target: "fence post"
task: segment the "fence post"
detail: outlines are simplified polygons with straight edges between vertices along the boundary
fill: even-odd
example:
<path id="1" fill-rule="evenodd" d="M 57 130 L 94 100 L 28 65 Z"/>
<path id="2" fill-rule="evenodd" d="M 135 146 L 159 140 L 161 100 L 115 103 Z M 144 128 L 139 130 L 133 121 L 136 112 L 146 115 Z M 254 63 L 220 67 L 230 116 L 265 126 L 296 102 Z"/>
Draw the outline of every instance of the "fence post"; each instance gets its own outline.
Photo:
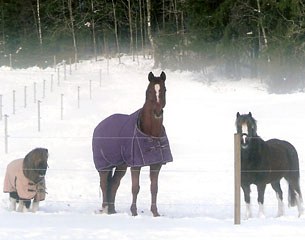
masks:
<path id="1" fill-rule="evenodd" d="M 79 85 L 77 91 L 78 91 L 77 95 L 78 107 L 79 109 L 80 107 L 80 86 Z"/>
<path id="2" fill-rule="evenodd" d="M 234 134 L 234 223 L 235 225 L 239 225 L 240 224 L 241 206 L 240 198 L 241 178 L 241 147 L 240 134 L 236 134 L 238 133 Z"/>
<path id="3" fill-rule="evenodd" d="M 17 91 L 13 90 L 13 114 L 15 114 L 16 110 L 16 106 L 15 108 L 16 104 L 16 92 Z"/>
<path id="4" fill-rule="evenodd" d="M 66 80 L 66 61 L 64 59 L 63 63 L 64 71 L 64 80 Z"/>
<path id="5" fill-rule="evenodd" d="M 2 110 L 2 106 L 3 108 L 2 101 L 2 95 L 0 95 L 0 121 L 2 121 L 2 113 L 3 115 Z"/>
<path id="6" fill-rule="evenodd" d="M 61 94 L 61 120 L 63 120 L 63 100 L 64 94 Z"/>
<path id="7" fill-rule="evenodd" d="M 46 90 L 45 92 L 46 88 L 46 81 L 44 78 L 43 83 L 43 91 L 42 98 L 45 98 L 45 96 Z"/>
<path id="8" fill-rule="evenodd" d="M 60 70 L 58 66 L 57 71 L 57 85 L 60 86 Z"/>
<path id="9" fill-rule="evenodd" d="M 41 102 L 42 101 L 38 100 L 38 106 L 37 104 L 38 108 L 38 132 L 40 132 L 41 128 L 41 122 L 40 124 L 41 117 L 40 106 Z"/>
<path id="10" fill-rule="evenodd" d="M 28 107 L 27 106 L 27 86 L 24 86 L 24 108 Z"/>
<path id="11" fill-rule="evenodd" d="M 5 127 L 4 131 L 4 135 L 5 151 L 6 155 L 8 152 L 8 136 L 9 138 L 8 133 L 8 123 L 7 118 L 8 120 L 8 115 L 4 115 L 4 125 Z"/>
<path id="12" fill-rule="evenodd" d="M 54 75 L 52 73 L 51 75 L 51 79 L 50 88 L 50 92 L 53 92 L 53 79 Z"/>

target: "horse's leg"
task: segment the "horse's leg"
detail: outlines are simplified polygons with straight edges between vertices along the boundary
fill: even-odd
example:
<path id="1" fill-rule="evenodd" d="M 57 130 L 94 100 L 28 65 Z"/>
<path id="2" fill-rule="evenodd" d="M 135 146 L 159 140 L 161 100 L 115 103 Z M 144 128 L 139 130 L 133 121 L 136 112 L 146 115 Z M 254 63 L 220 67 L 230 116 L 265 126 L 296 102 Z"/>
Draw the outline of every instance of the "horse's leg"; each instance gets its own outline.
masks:
<path id="1" fill-rule="evenodd" d="M 257 186 L 258 196 L 259 212 L 259 217 L 264 217 L 264 205 L 263 207 L 264 201 L 264 195 L 266 187 L 266 184 L 258 184 Z"/>
<path id="2" fill-rule="evenodd" d="M 284 210 L 283 197 L 283 193 L 281 189 L 280 182 L 278 181 L 279 182 L 275 182 L 271 183 L 273 189 L 275 190 L 277 199 L 278 199 L 278 212 L 277 217 L 283 216 L 284 214 Z"/>
<path id="3" fill-rule="evenodd" d="M 246 203 L 246 219 L 251 218 L 252 216 L 252 214 L 250 202 L 250 185 L 248 185 L 242 184 L 241 186 L 243 190 L 244 194 L 244 199 Z"/>
<path id="4" fill-rule="evenodd" d="M 151 212 L 152 212 L 154 217 L 160 216 L 159 212 L 158 214 L 157 203 L 158 183 L 158 178 L 160 170 L 162 166 L 161 164 L 155 164 L 150 166 L 150 171 L 151 189 Z"/>
<path id="5" fill-rule="evenodd" d="M 127 169 L 127 165 L 124 164 L 117 167 L 116 168 L 113 176 L 111 180 L 111 187 L 108 198 L 109 202 L 108 207 L 108 213 L 111 214 L 116 213 L 115 208 L 115 197 L 121 180 L 125 174 Z"/>
<path id="6" fill-rule="evenodd" d="M 112 170 L 102 170 L 104 171 L 99 171 L 100 181 L 100 187 L 102 191 L 103 200 L 102 205 L 102 212 L 108 214 L 109 195 L 109 191 L 111 183 L 112 174 Z"/>
<path id="7" fill-rule="evenodd" d="M 139 192 L 140 188 L 139 181 L 141 167 L 132 167 L 131 170 L 132 188 L 132 204 L 130 208 L 132 215 L 133 216 L 137 216 L 137 196 Z"/>

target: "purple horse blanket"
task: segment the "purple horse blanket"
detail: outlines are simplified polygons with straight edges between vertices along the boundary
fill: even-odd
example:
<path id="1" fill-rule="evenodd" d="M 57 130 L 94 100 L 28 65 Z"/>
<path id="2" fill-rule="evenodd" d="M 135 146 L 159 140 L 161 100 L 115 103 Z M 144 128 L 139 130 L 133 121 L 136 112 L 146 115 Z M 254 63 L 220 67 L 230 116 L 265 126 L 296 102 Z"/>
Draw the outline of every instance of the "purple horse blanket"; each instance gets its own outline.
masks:
<path id="1" fill-rule="evenodd" d="M 145 134 L 138 128 L 138 119 L 141 109 L 130 115 L 118 114 L 112 115 L 100 122 L 94 130 L 92 144 L 93 155 L 95 166 L 98 171 L 109 169 L 124 164 L 130 167 L 141 167 L 159 163 L 164 164 L 173 161 L 168 139 L 164 127 L 163 128 L 163 137 L 152 137 Z"/>

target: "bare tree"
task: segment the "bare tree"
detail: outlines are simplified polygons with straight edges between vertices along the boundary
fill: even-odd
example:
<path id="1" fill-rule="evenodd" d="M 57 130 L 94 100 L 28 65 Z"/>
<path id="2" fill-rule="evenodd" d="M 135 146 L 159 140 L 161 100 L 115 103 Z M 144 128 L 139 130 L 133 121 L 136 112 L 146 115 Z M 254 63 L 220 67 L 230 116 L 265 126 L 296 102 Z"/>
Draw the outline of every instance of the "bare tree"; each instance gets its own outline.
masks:
<path id="1" fill-rule="evenodd" d="M 78 52 L 77 48 L 75 32 L 74 27 L 74 20 L 72 8 L 72 0 L 68 0 L 68 6 L 70 19 L 71 29 L 72 36 L 73 42 L 74 51 L 75 59 L 75 63 L 79 62 L 78 61 Z"/>
<path id="2" fill-rule="evenodd" d="M 134 51 L 133 40 L 133 33 L 132 20 L 131 7 L 130 0 L 128 0 L 128 13 L 129 23 L 130 39 L 130 51 L 133 57 L 133 61 L 135 61 Z"/>
<path id="3" fill-rule="evenodd" d="M 40 13 L 40 0 L 37 0 L 37 15 L 38 27 L 39 41 L 41 50 L 42 50 L 42 46 L 43 42 L 42 37 L 41 22 Z"/>
<path id="4" fill-rule="evenodd" d="M 117 52 L 119 60 L 119 63 L 121 63 L 120 52 L 119 42 L 118 37 L 117 20 L 116 13 L 116 9 L 115 5 L 114 0 L 112 0 L 113 12 L 114 20 L 115 34 L 116 40 Z"/>
<path id="5" fill-rule="evenodd" d="M 91 0 L 91 4 L 92 16 L 91 22 L 92 28 L 92 33 L 93 45 L 94 53 L 95 61 L 97 61 L 97 50 L 96 41 L 95 26 L 94 13 L 95 15 L 94 6 L 93 0 Z"/>
<path id="6" fill-rule="evenodd" d="M 151 47 L 152 53 L 153 58 L 154 56 L 154 41 L 151 30 L 151 0 L 146 0 L 147 6 L 147 31 L 148 37 Z"/>

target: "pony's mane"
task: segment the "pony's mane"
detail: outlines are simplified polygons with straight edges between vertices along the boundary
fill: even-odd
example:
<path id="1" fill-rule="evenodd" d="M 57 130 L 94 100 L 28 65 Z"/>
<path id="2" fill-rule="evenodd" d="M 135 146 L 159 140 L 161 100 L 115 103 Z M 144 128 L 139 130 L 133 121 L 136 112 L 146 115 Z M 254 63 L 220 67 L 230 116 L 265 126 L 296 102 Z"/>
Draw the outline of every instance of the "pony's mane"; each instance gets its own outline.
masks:
<path id="1" fill-rule="evenodd" d="M 25 176 L 26 177 L 35 183 L 40 180 L 39 171 L 42 169 L 37 169 L 37 166 L 41 165 L 38 163 L 42 162 L 46 162 L 48 158 L 48 150 L 44 148 L 36 148 L 29 152 L 25 157 L 23 163 L 23 172 Z"/>

